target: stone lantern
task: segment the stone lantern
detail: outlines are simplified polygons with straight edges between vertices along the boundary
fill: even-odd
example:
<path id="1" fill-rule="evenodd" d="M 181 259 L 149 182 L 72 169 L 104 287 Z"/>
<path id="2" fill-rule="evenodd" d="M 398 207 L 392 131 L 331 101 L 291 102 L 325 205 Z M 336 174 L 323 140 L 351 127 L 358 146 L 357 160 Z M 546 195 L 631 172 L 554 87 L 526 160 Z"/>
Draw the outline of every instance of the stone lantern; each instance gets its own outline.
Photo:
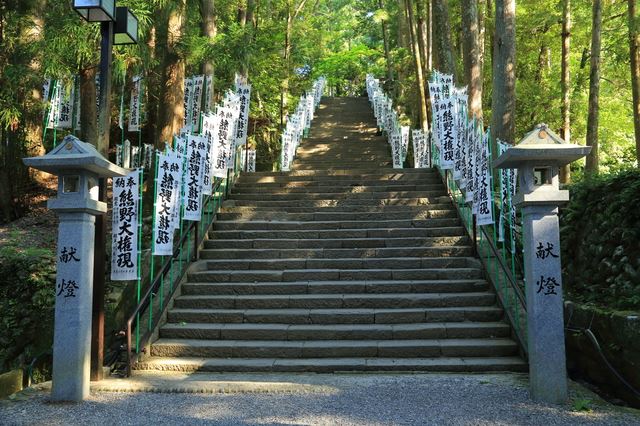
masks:
<path id="1" fill-rule="evenodd" d="M 48 200 L 48 207 L 57 212 L 60 220 L 58 231 L 57 266 L 55 297 L 55 322 L 54 335 L 52 399 L 60 401 L 82 401 L 89 395 L 92 306 L 95 224 L 96 216 L 104 214 L 107 209 L 107 204 L 98 200 L 98 178 L 127 175 L 128 171 L 110 162 L 100 155 L 94 147 L 72 136 L 68 136 L 54 150 L 43 156 L 22 159 L 26 165 L 58 176 L 58 198 Z"/>
<path id="2" fill-rule="evenodd" d="M 559 168 L 585 156 L 590 152 L 591 147 L 567 144 L 544 124 L 540 124 L 517 145 L 509 149 L 493 162 L 493 167 L 500 169 L 518 169 L 519 187 L 513 202 L 522 209 L 523 225 L 524 265 L 526 289 L 527 332 L 531 396 L 534 400 L 551 403 L 563 403 L 567 398 L 567 389 L 561 268 L 558 207 L 569 201 L 569 192 L 559 188 Z"/>

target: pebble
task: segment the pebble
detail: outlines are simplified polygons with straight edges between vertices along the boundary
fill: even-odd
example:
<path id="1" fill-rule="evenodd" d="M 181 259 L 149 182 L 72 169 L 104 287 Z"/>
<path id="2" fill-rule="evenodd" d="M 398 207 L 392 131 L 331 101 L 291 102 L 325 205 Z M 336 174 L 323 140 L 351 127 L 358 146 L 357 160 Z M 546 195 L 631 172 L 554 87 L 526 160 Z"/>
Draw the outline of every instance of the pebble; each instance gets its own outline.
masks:
<path id="1" fill-rule="evenodd" d="M 309 384 L 318 391 L 258 393 L 202 393 L 92 392 L 90 399 L 82 403 L 52 403 L 46 391 L 32 391 L 12 400 L 0 400 L 0 425 L 277 425 L 571 425 L 640 425 L 640 411 L 612 406 L 573 382 L 571 392 L 572 401 L 562 406 L 539 404 L 529 400 L 526 375 L 510 374 L 480 374 L 476 375 L 454 374 L 363 374 L 309 375 L 274 376 L 271 382 Z M 574 410 L 574 401 L 583 398 L 592 399 L 590 412 Z M 241 376 L 244 381 L 269 381 L 269 377 Z"/>

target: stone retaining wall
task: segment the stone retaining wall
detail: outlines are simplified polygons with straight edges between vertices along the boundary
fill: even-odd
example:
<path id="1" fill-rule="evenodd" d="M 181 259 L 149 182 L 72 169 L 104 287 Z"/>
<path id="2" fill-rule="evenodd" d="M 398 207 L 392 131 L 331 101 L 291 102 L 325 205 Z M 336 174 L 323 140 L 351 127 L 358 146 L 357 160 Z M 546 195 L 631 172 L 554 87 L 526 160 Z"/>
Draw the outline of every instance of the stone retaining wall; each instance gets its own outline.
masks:
<path id="1" fill-rule="evenodd" d="M 640 390 L 640 317 L 636 314 L 631 314 L 604 312 L 570 302 L 565 302 L 565 326 L 571 328 L 590 329 L 595 336 L 606 358 L 625 380 L 631 384 L 635 389 Z M 567 357 L 567 367 L 571 377 L 577 379 L 583 379 L 596 385 L 610 395 L 619 398 L 634 407 L 640 408 L 640 399 L 622 383 L 608 367 L 594 345 L 585 333 L 579 332 L 567 331 L 566 335 Z"/>

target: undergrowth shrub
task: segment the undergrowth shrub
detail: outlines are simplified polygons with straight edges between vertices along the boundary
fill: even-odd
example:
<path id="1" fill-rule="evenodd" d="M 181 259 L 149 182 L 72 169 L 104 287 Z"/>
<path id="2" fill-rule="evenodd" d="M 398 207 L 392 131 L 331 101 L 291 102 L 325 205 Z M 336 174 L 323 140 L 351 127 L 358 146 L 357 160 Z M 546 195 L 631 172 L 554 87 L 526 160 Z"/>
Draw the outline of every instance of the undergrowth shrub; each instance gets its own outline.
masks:
<path id="1" fill-rule="evenodd" d="M 570 186 L 571 201 L 567 207 L 562 210 L 561 223 L 563 278 L 569 298 L 578 302 L 589 303 L 614 309 L 629 310 L 640 310 L 640 170 L 628 170 L 615 174 L 585 179 Z"/>
<path id="2" fill-rule="evenodd" d="M 35 248 L 25 248 L 12 244 L 0 248 L 0 372 L 30 361 L 32 357 L 48 350 L 52 346 L 56 266 L 54 253 L 51 249 Z"/>

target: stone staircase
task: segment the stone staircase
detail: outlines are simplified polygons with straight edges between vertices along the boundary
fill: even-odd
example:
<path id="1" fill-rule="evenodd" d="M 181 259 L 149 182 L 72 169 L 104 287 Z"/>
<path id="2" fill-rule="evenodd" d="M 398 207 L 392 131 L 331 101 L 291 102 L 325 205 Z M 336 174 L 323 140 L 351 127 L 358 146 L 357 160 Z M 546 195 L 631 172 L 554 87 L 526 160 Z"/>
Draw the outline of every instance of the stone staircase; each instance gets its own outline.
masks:
<path id="1" fill-rule="evenodd" d="M 253 372 L 258 371 L 319 372 L 352 371 L 521 371 L 527 370 L 504 316 L 454 208 L 436 170 L 393 170 L 386 141 L 377 135 L 372 114 L 365 98 L 329 98 L 323 102 L 310 137 L 302 143 L 290 173 L 264 172 L 241 176 L 230 200 L 225 202 L 198 262 L 193 265 L 159 332 L 159 337 L 151 346 L 151 353 L 135 367 L 148 370 Z"/>

